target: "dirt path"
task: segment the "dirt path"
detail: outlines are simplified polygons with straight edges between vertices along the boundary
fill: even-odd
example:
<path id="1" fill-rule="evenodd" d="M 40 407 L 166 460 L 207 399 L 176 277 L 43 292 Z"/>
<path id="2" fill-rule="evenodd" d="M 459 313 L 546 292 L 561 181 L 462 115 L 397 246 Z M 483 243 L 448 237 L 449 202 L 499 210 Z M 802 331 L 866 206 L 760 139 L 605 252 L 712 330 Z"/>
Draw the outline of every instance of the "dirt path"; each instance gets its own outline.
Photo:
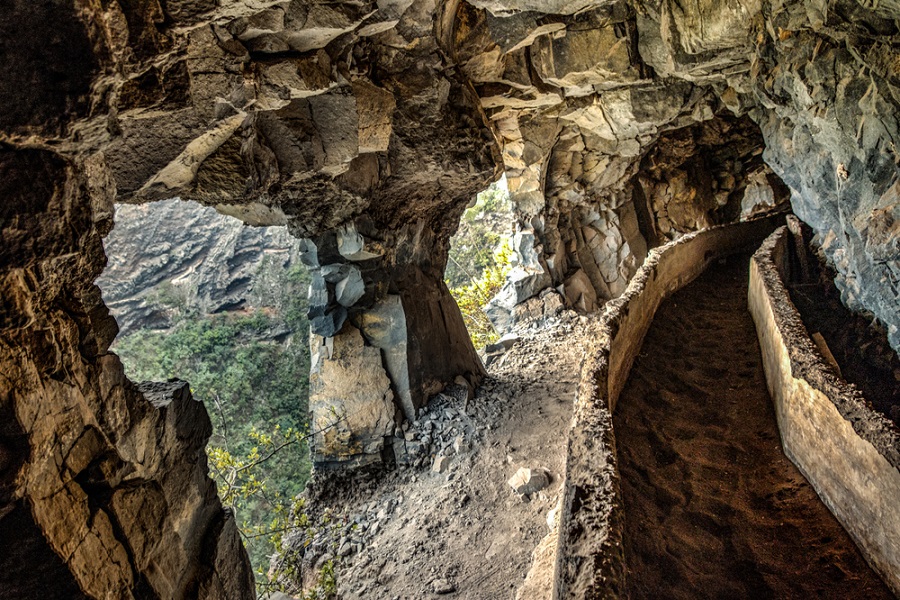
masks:
<path id="1" fill-rule="evenodd" d="M 782 453 L 773 410 L 766 388 L 754 327 L 746 308 L 748 257 L 731 257 L 725 265 L 714 265 L 705 275 L 673 296 L 659 311 L 616 409 L 614 418 L 626 515 L 625 547 L 631 598 L 754 598 L 893 598 L 889 591 L 867 565 L 855 546 L 803 477 Z"/>
<path id="2" fill-rule="evenodd" d="M 567 434 L 583 356 L 579 333 L 585 320 L 565 313 L 559 322 L 523 339 L 490 367 L 490 376 L 467 405 L 463 398 L 438 397 L 407 434 L 412 445 L 427 437 L 433 449 L 414 464 L 382 474 L 369 483 L 336 486 L 337 493 L 317 499 L 316 504 L 329 506 L 332 531 L 304 561 L 311 567 L 335 559 L 339 599 L 414 600 L 433 598 L 461 598 L 475 600 L 514 600 L 532 564 L 532 553 L 548 532 L 547 515 L 556 506 L 564 465 Z M 518 496 L 506 482 L 520 467 L 545 469 L 552 480 L 547 488 L 528 497 Z M 434 457 L 448 441 L 462 438 L 459 452 L 453 452 L 443 473 L 433 471 Z"/>

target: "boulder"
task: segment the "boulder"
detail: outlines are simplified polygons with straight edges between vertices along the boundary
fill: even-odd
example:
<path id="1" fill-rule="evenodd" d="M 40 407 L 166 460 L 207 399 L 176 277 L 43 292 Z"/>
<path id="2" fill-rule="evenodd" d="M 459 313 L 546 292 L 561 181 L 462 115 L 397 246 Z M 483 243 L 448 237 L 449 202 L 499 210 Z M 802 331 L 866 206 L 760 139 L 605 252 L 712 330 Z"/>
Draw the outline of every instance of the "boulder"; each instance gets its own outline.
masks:
<path id="1" fill-rule="evenodd" d="M 386 437 L 392 436 L 396 409 L 389 379 L 382 363 L 381 352 L 375 347 L 367 346 L 360 331 L 348 323 L 330 342 L 330 349 L 324 344 L 315 355 L 310 377 L 310 397 L 311 427 L 315 432 L 312 445 L 313 456 L 321 462 L 339 463 L 345 461 L 370 462 L 378 458 Z"/>

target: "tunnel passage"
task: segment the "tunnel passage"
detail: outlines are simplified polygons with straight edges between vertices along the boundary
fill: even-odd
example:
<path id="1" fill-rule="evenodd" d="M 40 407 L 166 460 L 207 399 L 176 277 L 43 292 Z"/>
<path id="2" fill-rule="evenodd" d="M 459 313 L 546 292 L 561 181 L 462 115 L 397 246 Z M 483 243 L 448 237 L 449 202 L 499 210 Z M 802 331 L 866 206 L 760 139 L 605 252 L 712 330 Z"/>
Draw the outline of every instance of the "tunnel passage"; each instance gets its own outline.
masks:
<path id="1" fill-rule="evenodd" d="M 852 541 L 800 473 L 782 453 L 774 412 L 767 391 L 753 322 L 746 309 L 748 256 L 734 256 L 717 265 L 666 301 L 659 310 L 617 405 L 614 417 L 626 519 L 624 541 L 629 592 L 632 598 L 892 598 L 891 593 L 866 563 Z"/>

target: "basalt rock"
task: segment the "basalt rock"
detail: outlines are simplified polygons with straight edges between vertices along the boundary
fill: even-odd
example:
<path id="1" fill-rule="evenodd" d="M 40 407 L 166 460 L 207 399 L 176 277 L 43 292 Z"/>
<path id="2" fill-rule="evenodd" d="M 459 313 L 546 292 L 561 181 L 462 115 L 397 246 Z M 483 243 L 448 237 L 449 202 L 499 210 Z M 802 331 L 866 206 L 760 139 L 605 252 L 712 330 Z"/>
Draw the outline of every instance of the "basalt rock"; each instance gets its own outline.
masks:
<path id="1" fill-rule="evenodd" d="M 588 3 L 533 7 L 526 3 L 480 2 L 459 5 L 456 50 L 461 69 L 469 76 L 502 143 L 504 164 L 517 209 L 520 234 L 536 242 L 530 249 L 517 246 L 523 264 L 539 264 L 572 305 L 591 306 L 581 291 L 586 276 L 600 300 L 619 295 L 648 248 L 693 230 L 779 208 L 790 196 L 794 210 L 819 232 L 819 242 L 839 272 L 839 284 L 851 306 L 869 311 L 888 325 L 897 346 L 897 285 L 895 229 L 898 172 L 896 147 L 897 64 L 895 59 L 897 7 L 850 2 L 802 3 L 706 1 L 689 7 L 664 0 L 648 2 Z"/>
<path id="2" fill-rule="evenodd" d="M 288 268 L 299 263 L 298 240 L 289 234 L 285 227 L 250 227 L 235 219 L 218 213 L 212 208 L 174 199 L 145 205 L 117 205 L 115 218 L 116 226 L 103 242 L 109 253 L 109 260 L 97 284 L 103 291 L 104 298 L 119 326 L 121 336 L 143 328 L 165 329 L 172 325 L 167 306 L 175 303 L 181 308 L 210 314 L 244 309 L 261 301 L 268 281 L 260 274 L 269 265 L 280 268 Z"/>

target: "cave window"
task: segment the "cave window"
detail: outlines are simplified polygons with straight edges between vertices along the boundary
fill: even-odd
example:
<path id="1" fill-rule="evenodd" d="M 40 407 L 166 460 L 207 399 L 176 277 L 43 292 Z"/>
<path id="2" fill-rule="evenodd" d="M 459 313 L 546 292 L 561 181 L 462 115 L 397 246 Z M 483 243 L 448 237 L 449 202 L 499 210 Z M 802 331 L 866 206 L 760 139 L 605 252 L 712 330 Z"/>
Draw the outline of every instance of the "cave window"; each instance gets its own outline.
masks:
<path id="1" fill-rule="evenodd" d="M 515 221 L 505 175 L 475 197 L 462 215 L 458 230 L 451 240 L 445 280 L 461 310 L 466 326 L 477 350 L 487 345 L 496 342 L 499 336 L 485 310 L 489 301 L 499 292 L 512 268 L 515 258 L 511 241 Z"/>
<path id="2" fill-rule="evenodd" d="M 211 475 L 216 482 L 224 504 L 233 509 L 260 582 L 275 548 L 268 531 L 280 513 L 304 487 L 311 470 L 309 452 L 302 435 L 307 430 L 309 361 L 307 309 L 308 272 L 299 259 L 298 241 L 283 227 L 253 228 L 201 204 L 174 199 L 142 205 L 117 205 L 115 227 L 104 242 L 109 264 L 98 281 L 107 305 L 119 323 L 120 333 L 110 349 L 119 356 L 131 381 L 162 381 L 174 377 L 189 382 L 194 399 L 204 402 L 214 428 L 207 447 Z M 270 450 L 287 442 L 291 442 L 266 460 Z M 248 481 L 250 474 L 262 485 Z M 240 466 L 253 465 L 237 474 Z"/>

